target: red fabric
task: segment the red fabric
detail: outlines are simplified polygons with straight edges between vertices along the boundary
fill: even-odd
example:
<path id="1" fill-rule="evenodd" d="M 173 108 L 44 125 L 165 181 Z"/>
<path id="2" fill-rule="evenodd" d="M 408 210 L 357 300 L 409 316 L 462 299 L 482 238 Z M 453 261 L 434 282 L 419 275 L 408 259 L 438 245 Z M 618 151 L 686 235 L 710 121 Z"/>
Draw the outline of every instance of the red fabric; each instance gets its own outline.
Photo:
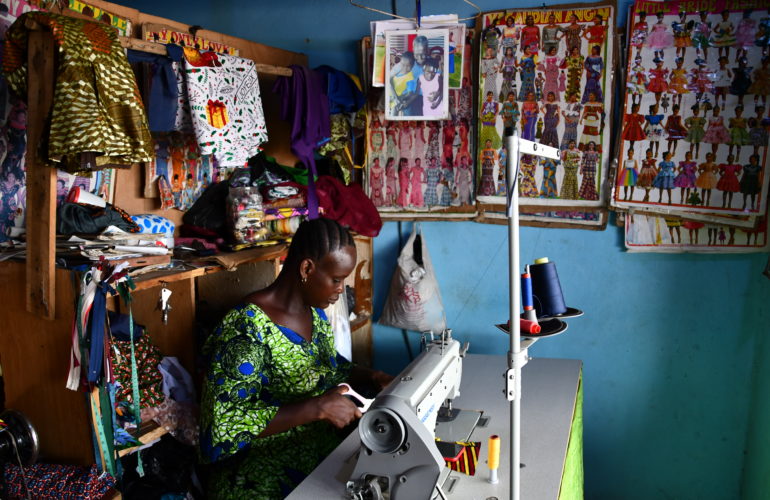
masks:
<path id="1" fill-rule="evenodd" d="M 378 235 L 382 227 L 382 221 L 376 208 L 370 199 L 357 183 L 352 183 L 346 187 L 339 179 L 329 176 L 319 176 L 316 182 L 316 187 L 319 200 L 319 206 L 324 209 L 324 216 L 334 220 L 360 234 L 365 236 L 374 237 Z"/>

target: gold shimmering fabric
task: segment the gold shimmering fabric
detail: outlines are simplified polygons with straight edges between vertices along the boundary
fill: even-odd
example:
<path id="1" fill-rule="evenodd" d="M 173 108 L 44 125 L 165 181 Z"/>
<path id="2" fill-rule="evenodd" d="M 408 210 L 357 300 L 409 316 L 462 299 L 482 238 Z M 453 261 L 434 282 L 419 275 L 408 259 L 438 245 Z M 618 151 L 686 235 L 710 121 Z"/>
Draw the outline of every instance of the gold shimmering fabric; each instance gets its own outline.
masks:
<path id="1" fill-rule="evenodd" d="M 3 60 L 3 71 L 12 89 L 22 96 L 26 95 L 27 75 L 26 61 L 28 33 L 27 21 L 32 20 L 52 31 L 58 50 L 58 63 L 50 132 L 47 142 L 47 160 L 50 165 L 72 172 L 87 170 L 98 170 L 107 166 L 129 166 L 133 163 L 151 161 L 153 154 L 153 146 L 145 111 L 134 76 L 114 28 L 106 25 L 44 12 L 30 12 L 21 16 L 7 31 Z"/>

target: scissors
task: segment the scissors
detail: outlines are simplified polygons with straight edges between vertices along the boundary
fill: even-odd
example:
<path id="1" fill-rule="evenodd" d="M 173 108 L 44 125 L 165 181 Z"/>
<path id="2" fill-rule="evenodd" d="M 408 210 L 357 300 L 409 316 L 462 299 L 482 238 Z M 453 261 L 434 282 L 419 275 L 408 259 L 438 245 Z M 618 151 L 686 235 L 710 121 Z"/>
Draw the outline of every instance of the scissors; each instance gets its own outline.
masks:
<path id="1" fill-rule="evenodd" d="M 374 400 L 374 399 L 365 398 L 352 389 L 350 385 L 346 383 L 342 383 L 338 385 L 347 389 L 344 395 L 348 395 L 358 400 L 363 406 L 358 408 L 362 413 L 366 412 Z"/>

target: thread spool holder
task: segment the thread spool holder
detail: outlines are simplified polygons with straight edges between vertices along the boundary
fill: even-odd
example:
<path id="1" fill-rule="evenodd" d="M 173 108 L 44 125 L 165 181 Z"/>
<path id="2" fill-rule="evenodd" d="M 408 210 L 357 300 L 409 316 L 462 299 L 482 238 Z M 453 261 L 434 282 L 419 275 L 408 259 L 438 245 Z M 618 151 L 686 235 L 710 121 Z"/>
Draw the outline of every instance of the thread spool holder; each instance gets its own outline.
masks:
<path id="1" fill-rule="evenodd" d="M 521 438 L 520 432 L 521 420 L 521 370 L 528 360 L 528 349 L 522 349 L 520 329 L 516 327 L 521 308 L 520 253 L 519 230 L 519 200 L 518 189 L 519 153 L 558 159 L 560 154 L 557 149 L 520 138 L 517 134 L 505 138 L 508 152 L 506 168 L 508 234 L 509 250 L 509 316 L 511 323 L 509 335 L 508 368 L 504 374 L 505 386 L 504 394 L 510 405 L 510 431 L 512 439 L 510 448 L 509 475 L 510 488 L 508 497 L 512 500 L 520 500 L 520 458 Z"/>

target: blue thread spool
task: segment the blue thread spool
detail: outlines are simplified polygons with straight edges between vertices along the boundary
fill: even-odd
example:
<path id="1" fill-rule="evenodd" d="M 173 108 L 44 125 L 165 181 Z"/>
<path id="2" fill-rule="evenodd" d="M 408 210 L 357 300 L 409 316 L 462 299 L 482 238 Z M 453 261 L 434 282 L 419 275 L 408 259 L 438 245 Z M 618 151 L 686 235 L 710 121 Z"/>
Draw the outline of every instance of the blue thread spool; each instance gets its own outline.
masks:
<path id="1" fill-rule="evenodd" d="M 556 268 L 555 263 L 548 261 L 548 258 L 542 258 L 536 260 L 534 265 L 530 266 L 535 309 L 538 317 L 549 316 L 554 316 L 566 313 L 567 309 L 563 296 Z"/>

